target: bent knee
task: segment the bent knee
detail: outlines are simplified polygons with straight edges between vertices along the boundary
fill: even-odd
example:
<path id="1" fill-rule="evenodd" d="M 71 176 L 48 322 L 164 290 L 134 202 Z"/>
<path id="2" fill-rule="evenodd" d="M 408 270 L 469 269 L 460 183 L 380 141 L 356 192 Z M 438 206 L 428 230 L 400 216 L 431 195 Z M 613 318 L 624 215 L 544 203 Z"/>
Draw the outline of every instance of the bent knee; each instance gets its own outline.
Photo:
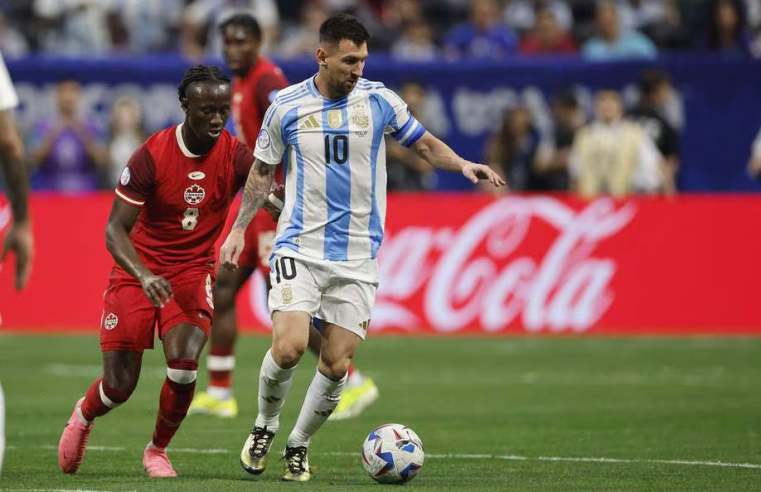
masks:
<path id="1" fill-rule="evenodd" d="M 282 368 L 290 368 L 297 365 L 307 348 L 307 343 L 303 342 L 285 339 L 287 340 L 279 340 L 273 343 L 272 352 L 272 356 L 276 363 Z"/>
<path id="2" fill-rule="evenodd" d="M 123 371 L 109 375 L 104 376 L 104 384 L 101 388 L 101 394 L 118 403 L 122 403 L 129 398 L 136 388 L 138 380 L 138 375 L 127 371 Z"/>
<path id="3" fill-rule="evenodd" d="M 321 358 L 319 365 L 320 372 L 330 379 L 337 381 L 345 377 L 348 372 L 351 362 L 351 358 L 339 358 L 331 360 L 332 359 Z"/>
<path id="4" fill-rule="evenodd" d="M 235 302 L 237 296 L 238 290 L 233 282 L 227 281 L 217 281 L 212 288 L 215 308 L 216 311 L 226 310 L 234 308 Z"/>

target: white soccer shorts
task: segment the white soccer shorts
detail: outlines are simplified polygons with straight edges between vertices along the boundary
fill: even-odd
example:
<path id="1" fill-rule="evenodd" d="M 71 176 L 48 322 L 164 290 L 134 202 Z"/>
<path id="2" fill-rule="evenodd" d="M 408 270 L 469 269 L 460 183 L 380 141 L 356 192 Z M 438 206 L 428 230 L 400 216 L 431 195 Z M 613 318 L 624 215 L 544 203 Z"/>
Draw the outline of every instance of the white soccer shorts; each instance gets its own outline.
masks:
<path id="1" fill-rule="evenodd" d="M 289 250 L 279 250 L 271 260 L 270 277 L 272 287 L 268 301 L 270 313 L 277 311 L 303 311 L 327 323 L 331 323 L 346 329 L 365 339 L 375 301 L 378 273 L 377 259 L 369 259 L 338 262 L 334 261 L 314 259 L 302 256 L 294 257 Z"/>

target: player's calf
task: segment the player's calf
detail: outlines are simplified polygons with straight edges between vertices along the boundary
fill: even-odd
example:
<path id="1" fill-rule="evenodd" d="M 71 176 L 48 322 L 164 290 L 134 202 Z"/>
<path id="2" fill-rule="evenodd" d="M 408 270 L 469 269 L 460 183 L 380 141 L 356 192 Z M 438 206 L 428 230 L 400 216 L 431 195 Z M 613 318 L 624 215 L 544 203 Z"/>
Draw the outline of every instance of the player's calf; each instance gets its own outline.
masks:
<path id="1" fill-rule="evenodd" d="M 64 473 L 75 473 L 82 464 L 86 451 L 86 447 L 92 428 L 94 419 L 107 413 L 125 402 L 132 392 L 123 392 L 112 389 L 101 377 L 92 383 L 85 396 L 78 401 L 64 429 L 59 442 L 58 453 L 59 466 Z"/>

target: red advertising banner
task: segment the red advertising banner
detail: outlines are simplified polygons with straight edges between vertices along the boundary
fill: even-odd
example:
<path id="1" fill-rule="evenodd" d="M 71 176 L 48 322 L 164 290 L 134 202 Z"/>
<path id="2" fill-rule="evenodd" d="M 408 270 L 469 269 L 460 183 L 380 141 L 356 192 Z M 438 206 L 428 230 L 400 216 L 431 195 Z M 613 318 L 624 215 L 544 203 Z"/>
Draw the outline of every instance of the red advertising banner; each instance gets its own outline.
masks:
<path id="1" fill-rule="evenodd" d="M 745 195 L 690 195 L 673 198 L 642 198 L 619 202 L 604 197 L 590 202 L 555 196 L 519 195 L 496 198 L 474 194 L 399 194 L 389 196 L 386 235 L 380 256 L 381 282 L 371 327 L 373 333 L 462 335 L 469 334 L 627 334 L 761 334 L 761 232 L 755 224 L 761 214 L 761 197 Z M 112 261 L 105 247 L 105 225 L 112 197 L 109 193 L 72 197 L 37 194 L 31 204 L 37 248 L 33 276 L 28 288 L 21 295 L 13 291 L 10 262 L 6 261 L 0 274 L 0 312 L 5 330 L 96 330 L 101 314 L 101 298 Z M 238 311 L 243 329 L 261 332 L 269 330 L 264 283 L 259 276 L 240 294 Z M 0 231 L 8 225 L 9 211 L 0 206 Z"/>

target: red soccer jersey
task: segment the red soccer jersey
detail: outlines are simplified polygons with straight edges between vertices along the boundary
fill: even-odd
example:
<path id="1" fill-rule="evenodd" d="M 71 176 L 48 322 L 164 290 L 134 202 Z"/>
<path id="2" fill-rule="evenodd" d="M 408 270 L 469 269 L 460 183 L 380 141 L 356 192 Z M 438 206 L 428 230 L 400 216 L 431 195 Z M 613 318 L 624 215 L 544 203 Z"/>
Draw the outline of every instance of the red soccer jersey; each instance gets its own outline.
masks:
<path id="1" fill-rule="evenodd" d="M 233 77 L 232 84 L 232 101 L 231 108 L 232 116 L 238 138 L 251 148 L 255 144 L 265 113 L 278 91 L 288 86 L 288 82 L 280 68 L 266 58 L 260 57 L 256 63 L 244 77 Z M 282 183 L 282 166 L 277 167 L 275 179 L 278 183 Z"/>
<path id="2" fill-rule="evenodd" d="M 213 148 L 205 155 L 195 156 L 185 146 L 181 133 L 182 124 L 155 133 L 133 154 L 123 172 L 116 190 L 117 196 L 126 203 L 143 208 L 129 236 L 139 255 L 148 268 L 157 273 L 175 268 L 214 262 L 214 244 L 222 229 L 230 204 L 238 190 L 245 182 L 254 160 L 252 151 L 224 130 Z M 115 272 L 118 277 L 129 276 L 117 265 Z"/>

